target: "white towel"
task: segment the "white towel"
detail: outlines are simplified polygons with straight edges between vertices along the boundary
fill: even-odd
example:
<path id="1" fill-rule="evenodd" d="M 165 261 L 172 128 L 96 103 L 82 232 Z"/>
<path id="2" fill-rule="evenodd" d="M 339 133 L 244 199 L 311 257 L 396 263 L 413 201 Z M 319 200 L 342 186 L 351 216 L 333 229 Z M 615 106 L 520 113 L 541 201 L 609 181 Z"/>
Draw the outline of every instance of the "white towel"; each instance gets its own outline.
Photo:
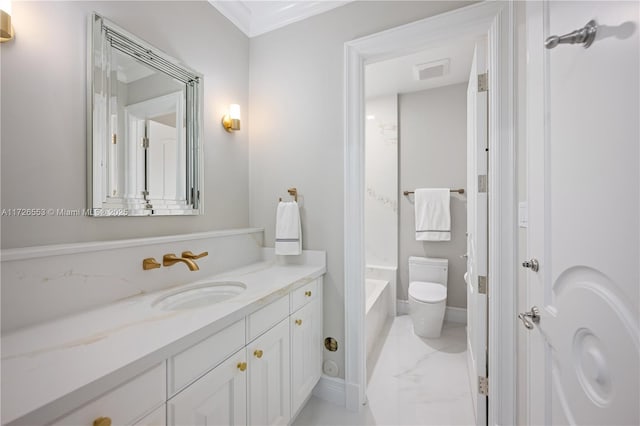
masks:
<path id="1" fill-rule="evenodd" d="M 291 202 L 279 202 L 277 210 L 276 223 L 275 246 L 275 254 L 280 255 L 298 255 L 302 253 L 302 243 L 301 226 L 299 210 L 297 202 L 293 201 Z"/>
<path id="2" fill-rule="evenodd" d="M 450 190 L 447 188 L 438 188 L 426 189 L 422 188 L 415 190 L 415 212 L 416 240 L 421 241 L 450 241 L 451 237 L 450 198 Z"/>

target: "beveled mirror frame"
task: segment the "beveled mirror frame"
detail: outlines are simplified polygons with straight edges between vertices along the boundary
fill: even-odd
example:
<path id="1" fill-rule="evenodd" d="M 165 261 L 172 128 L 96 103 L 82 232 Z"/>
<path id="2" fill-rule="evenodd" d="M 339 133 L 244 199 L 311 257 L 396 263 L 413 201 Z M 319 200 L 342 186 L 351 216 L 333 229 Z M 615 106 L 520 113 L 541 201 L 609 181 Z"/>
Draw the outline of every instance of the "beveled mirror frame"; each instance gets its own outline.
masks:
<path id="1" fill-rule="evenodd" d="M 202 113 L 203 109 L 203 76 L 162 51 L 123 29 L 97 13 L 92 13 L 89 18 L 87 52 L 87 196 L 88 214 L 95 217 L 189 215 L 203 214 L 203 151 L 202 147 L 203 133 Z M 127 207 L 127 203 L 131 204 L 131 200 L 123 197 L 122 205 L 107 203 L 108 185 L 107 168 L 108 154 L 113 136 L 110 131 L 110 102 L 104 102 L 102 114 L 96 106 L 96 92 L 109 94 L 111 77 L 110 60 L 106 55 L 107 49 L 115 49 L 134 58 L 152 68 L 163 73 L 185 84 L 184 110 L 185 122 L 186 163 L 184 180 L 185 186 L 185 198 L 180 207 L 159 209 L 147 202 L 137 206 L 133 209 Z M 133 204 L 140 203 L 140 199 L 135 199 Z"/>

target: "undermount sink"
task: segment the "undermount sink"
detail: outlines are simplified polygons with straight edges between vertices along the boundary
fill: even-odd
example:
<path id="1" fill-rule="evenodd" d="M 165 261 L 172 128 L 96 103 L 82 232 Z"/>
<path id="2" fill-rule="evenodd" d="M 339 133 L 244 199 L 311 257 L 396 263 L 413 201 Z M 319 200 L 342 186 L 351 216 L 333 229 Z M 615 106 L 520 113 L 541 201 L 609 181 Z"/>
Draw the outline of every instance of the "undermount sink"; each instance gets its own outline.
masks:
<path id="1" fill-rule="evenodd" d="M 247 289 L 244 283 L 232 281 L 219 281 L 217 282 L 209 282 L 196 285 L 164 295 L 152 302 L 153 307 L 163 310 L 182 310 L 198 308 L 222 302 L 232 298 L 240 294 Z"/>

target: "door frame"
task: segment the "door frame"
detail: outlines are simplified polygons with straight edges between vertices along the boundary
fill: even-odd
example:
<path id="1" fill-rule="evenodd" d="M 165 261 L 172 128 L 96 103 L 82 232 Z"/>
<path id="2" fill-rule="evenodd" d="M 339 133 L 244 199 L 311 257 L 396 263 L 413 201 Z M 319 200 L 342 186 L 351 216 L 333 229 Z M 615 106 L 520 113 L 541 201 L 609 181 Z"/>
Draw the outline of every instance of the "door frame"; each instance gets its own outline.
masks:
<path id="1" fill-rule="evenodd" d="M 489 277 L 489 325 L 488 366 L 490 391 L 488 417 L 488 424 L 516 424 L 516 412 L 516 256 L 517 242 L 514 108 L 514 4 L 506 2 L 482 2 L 344 43 L 344 169 L 345 177 L 344 200 L 345 364 L 345 405 L 352 410 L 359 410 L 366 401 L 366 380 L 364 260 L 364 196 L 365 190 L 364 135 L 364 68 L 366 64 L 409 54 L 454 37 L 488 35 L 489 97 Z"/>

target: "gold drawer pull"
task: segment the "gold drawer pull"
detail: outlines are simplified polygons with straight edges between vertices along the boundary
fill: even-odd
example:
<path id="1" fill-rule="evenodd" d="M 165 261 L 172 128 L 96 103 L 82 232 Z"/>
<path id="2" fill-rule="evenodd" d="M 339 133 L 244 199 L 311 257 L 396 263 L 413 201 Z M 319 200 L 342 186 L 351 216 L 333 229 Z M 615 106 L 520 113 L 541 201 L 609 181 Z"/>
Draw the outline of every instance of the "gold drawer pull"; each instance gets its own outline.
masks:
<path id="1" fill-rule="evenodd" d="M 245 362 L 240 362 L 237 364 L 237 368 L 241 371 L 243 372 L 245 371 L 247 367 L 247 363 Z"/>
<path id="2" fill-rule="evenodd" d="M 310 297 L 311 297 L 312 293 L 311 291 L 305 291 L 305 296 Z"/>
<path id="3" fill-rule="evenodd" d="M 258 358 L 261 358 L 263 355 L 263 351 L 261 350 L 255 350 L 254 352 L 254 356 Z"/>
<path id="4" fill-rule="evenodd" d="M 302 320 L 301 319 L 297 319 L 296 318 L 295 323 L 300 326 L 302 324 Z"/>
<path id="5" fill-rule="evenodd" d="M 93 426 L 111 426 L 112 422 L 110 418 L 108 417 L 100 417 L 96 419 L 95 419 L 93 423 Z"/>

